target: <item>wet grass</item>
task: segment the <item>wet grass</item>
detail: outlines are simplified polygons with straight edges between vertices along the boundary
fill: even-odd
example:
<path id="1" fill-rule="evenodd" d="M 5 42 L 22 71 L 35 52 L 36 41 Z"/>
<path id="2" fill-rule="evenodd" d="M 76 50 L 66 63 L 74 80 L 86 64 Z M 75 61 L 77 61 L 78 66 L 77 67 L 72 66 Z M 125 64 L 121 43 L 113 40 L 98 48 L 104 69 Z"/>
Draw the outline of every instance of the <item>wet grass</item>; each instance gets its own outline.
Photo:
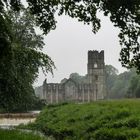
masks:
<path id="1" fill-rule="evenodd" d="M 56 140 L 140 140 L 140 100 L 116 100 L 112 101 L 100 101 L 91 103 L 81 104 L 69 104 L 57 105 L 47 106 L 41 113 L 38 117 L 35 123 L 29 125 L 28 127 L 33 128 L 31 129 L 36 129 L 42 132 L 46 135 L 52 135 L 54 136 Z"/>
<path id="2" fill-rule="evenodd" d="M 32 133 L 27 133 L 16 130 L 6 130 L 0 129 L 0 140 L 48 140 L 48 139 L 34 134 Z"/>

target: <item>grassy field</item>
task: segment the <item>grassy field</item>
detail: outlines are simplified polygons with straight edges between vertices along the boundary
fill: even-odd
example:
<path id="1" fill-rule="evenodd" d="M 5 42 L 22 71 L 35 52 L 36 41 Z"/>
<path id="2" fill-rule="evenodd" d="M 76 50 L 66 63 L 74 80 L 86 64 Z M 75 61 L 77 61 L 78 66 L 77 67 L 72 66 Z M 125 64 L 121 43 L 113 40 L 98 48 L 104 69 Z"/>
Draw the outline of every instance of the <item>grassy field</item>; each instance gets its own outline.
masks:
<path id="1" fill-rule="evenodd" d="M 47 106 L 38 117 L 35 123 L 34 124 L 30 124 L 29 126 L 42 132 L 46 135 L 51 135 L 55 137 L 55 139 L 60 140 L 140 140 L 140 100 L 115 100 L 113 101 L 100 101 L 87 104 L 65 104 L 61 105 Z"/>
<path id="2" fill-rule="evenodd" d="M 0 129 L 0 140 L 49 140 L 42 137 L 35 135 L 31 133 L 19 132 L 21 131 L 15 130 L 4 130 Z"/>

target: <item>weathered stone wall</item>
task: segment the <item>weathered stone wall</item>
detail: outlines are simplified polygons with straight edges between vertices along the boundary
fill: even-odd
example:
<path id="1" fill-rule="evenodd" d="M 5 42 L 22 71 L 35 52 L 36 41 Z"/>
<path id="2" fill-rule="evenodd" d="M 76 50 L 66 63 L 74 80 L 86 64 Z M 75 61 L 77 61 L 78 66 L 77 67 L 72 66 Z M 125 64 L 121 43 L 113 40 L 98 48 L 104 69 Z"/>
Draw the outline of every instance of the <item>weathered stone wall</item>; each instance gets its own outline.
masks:
<path id="1" fill-rule="evenodd" d="M 105 68 L 104 59 L 104 51 L 99 52 L 97 51 L 89 51 L 88 54 L 88 67 L 86 68 L 88 68 L 87 72 L 88 70 L 88 75 L 89 83 L 93 85 L 94 86 L 95 100 L 104 99 L 105 89 L 105 81 L 104 66 Z"/>
<path id="2" fill-rule="evenodd" d="M 94 100 L 94 94 L 93 89 L 94 89 L 92 85 L 88 84 L 82 84 L 84 85 L 77 84 L 73 81 L 70 79 L 68 79 L 65 84 L 60 84 L 48 83 L 47 85 L 46 81 L 43 86 L 44 87 L 43 98 L 44 99 L 46 100 L 48 104 L 63 102 L 72 102 L 70 101 L 77 102 L 89 102 Z"/>
<path id="3" fill-rule="evenodd" d="M 99 52 L 97 51 L 89 51 L 88 54 L 88 67 L 87 65 L 88 81 L 84 83 L 86 84 L 78 84 L 74 81 L 71 79 L 69 79 L 62 84 L 54 83 L 47 83 L 47 80 L 44 81 L 43 86 L 43 93 L 41 97 L 46 100 L 48 104 L 63 102 L 72 102 L 70 101 L 77 102 L 88 102 L 97 100 L 104 99 L 105 91 L 105 81 L 104 66 L 105 68 L 104 59 L 104 51 Z"/>

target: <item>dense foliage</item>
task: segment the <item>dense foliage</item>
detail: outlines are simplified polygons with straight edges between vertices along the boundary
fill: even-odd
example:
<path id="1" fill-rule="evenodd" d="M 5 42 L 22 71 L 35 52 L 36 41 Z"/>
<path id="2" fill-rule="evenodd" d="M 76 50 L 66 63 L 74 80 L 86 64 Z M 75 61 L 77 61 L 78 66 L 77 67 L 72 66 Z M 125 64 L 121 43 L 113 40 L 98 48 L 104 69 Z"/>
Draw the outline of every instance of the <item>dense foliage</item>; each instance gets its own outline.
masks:
<path id="1" fill-rule="evenodd" d="M 3 140 L 46 140 L 48 139 L 43 137 L 30 133 L 25 132 L 27 133 L 23 132 L 22 132 L 15 130 L 4 130 L 0 129 L 0 139 Z"/>
<path id="2" fill-rule="evenodd" d="M 81 74 L 75 73 L 71 73 L 69 76 L 69 78 L 76 82 L 78 84 L 87 83 L 88 78 L 87 75 L 83 76 L 79 75 Z M 67 81 L 68 79 L 65 78 L 61 80 L 61 83 L 63 83 Z"/>
<path id="3" fill-rule="evenodd" d="M 100 101 L 92 103 L 82 104 L 70 104 L 52 105 L 45 108 L 38 117 L 35 123 L 30 125 L 29 127 L 32 128 L 39 130 L 45 134 L 46 135 L 50 135 L 54 136 L 56 140 L 89 140 L 87 139 L 94 140 L 139 140 L 140 138 L 140 112 L 139 108 L 140 104 L 140 100 L 118 100 L 120 101 L 114 100 L 116 101 Z"/>
<path id="4" fill-rule="evenodd" d="M 123 98 L 136 98 L 134 97 L 139 98 L 140 96 L 140 79 L 139 74 L 138 76 L 135 69 L 132 69 L 119 74 L 117 73 L 117 69 L 110 65 L 107 65 L 106 68 L 106 80 L 107 94 L 108 92 L 107 98 L 112 98 L 110 99 L 118 98 L 116 99 Z M 114 68 L 113 73 L 111 72 L 108 73 L 108 69 L 110 68 Z"/>
<path id="5" fill-rule="evenodd" d="M 47 1 L 43 0 L 39 1 L 35 0 L 27 0 L 28 6 L 31 12 L 35 17 L 37 22 L 41 29 L 43 29 L 44 33 L 48 33 L 51 30 L 55 29 L 57 21 L 56 22 L 55 16 L 56 14 L 60 15 L 64 14 L 68 15 L 73 18 L 77 18 L 78 20 L 83 22 L 86 24 L 91 24 L 93 32 L 96 33 L 100 28 L 100 20 L 97 16 L 97 13 L 101 11 L 103 12 L 105 16 L 109 16 L 111 21 L 114 25 L 115 26 L 120 28 L 119 39 L 120 37 L 120 44 L 122 45 L 122 49 L 120 55 L 121 55 L 120 62 L 121 60 L 123 66 L 130 68 L 132 67 L 136 67 L 138 72 L 140 72 L 140 52 L 139 54 L 140 46 L 139 42 L 140 40 L 140 1 L 138 0 L 49 0 Z M 1 21 L 4 20 L 1 13 L 3 13 L 4 8 L 4 4 L 11 5 L 14 10 L 19 10 L 21 5 L 21 0 L 9 0 L 11 1 L 4 0 L 0 0 L 0 4 L 1 10 L 0 12 L 2 19 Z"/>
<path id="6" fill-rule="evenodd" d="M 120 40 L 120 43 L 123 47 L 120 54 L 121 55 L 121 59 L 122 65 L 127 67 L 131 67 L 135 66 L 139 72 L 140 64 L 140 55 L 139 51 L 140 47 L 139 40 L 140 42 L 140 1 L 138 0 L 85 0 L 61 0 L 41 1 L 27 0 L 29 7 L 31 10 L 32 14 L 34 14 L 39 25 L 44 31 L 46 33 L 48 33 L 51 29 L 55 29 L 57 23 L 55 18 L 55 14 L 58 13 L 58 15 L 66 14 L 73 18 L 77 18 L 79 21 L 83 21 L 86 24 L 91 24 L 93 32 L 96 33 L 100 28 L 100 20 L 97 16 L 97 12 L 102 11 L 103 11 L 104 15 L 110 17 L 111 22 L 113 22 L 114 26 L 116 26 L 120 28 L 120 32 L 119 36 Z"/>
<path id="7" fill-rule="evenodd" d="M 16 12 L 12 10 L 11 10 L 6 13 L 6 17 L 5 21 L 7 21 L 6 26 L 9 26 L 10 36 L 11 34 L 11 41 L 9 37 L 9 44 L 2 46 L 4 49 L 2 49 L 0 57 L 1 57 L 0 62 L 0 96 L 0 107 L 5 109 L 7 111 L 26 111 L 31 108 L 35 108 L 34 103 L 39 103 L 36 98 L 34 94 L 34 90 L 32 85 L 38 75 L 39 67 L 41 67 L 44 73 L 47 73 L 48 71 L 52 72 L 53 63 L 49 56 L 41 52 L 41 48 L 42 49 L 44 45 L 43 38 L 41 35 L 37 35 L 34 28 L 35 24 L 33 16 L 29 15 L 28 8 L 26 11 L 23 7 L 20 12 Z M 9 49 L 6 49 L 8 47 L 9 45 Z"/>
<path id="8" fill-rule="evenodd" d="M 135 74 L 132 74 L 132 77 L 130 81 L 128 87 L 129 85 L 127 92 L 127 96 L 129 97 L 133 97 L 140 98 L 140 77 Z"/>

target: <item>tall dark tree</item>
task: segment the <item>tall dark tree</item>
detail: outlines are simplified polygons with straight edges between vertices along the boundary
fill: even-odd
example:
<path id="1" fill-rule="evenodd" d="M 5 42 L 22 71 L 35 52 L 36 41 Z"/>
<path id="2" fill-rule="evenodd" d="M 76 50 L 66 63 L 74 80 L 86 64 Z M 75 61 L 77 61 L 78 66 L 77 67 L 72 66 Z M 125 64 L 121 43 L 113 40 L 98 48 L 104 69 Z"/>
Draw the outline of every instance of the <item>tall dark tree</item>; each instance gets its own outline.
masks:
<path id="1" fill-rule="evenodd" d="M 32 85 L 38 75 L 39 67 L 41 67 L 44 73 L 47 73 L 48 71 L 52 72 L 52 68 L 54 65 L 52 61 L 49 56 L 41 52 L 41 48 L 42 49 L 44 45 L 43 38 L 41 35 L 37 35 L 34 28 L 35 24 L 34 19 L 29 13 L 28 10 L 23 9 L 19 12 L 15 12 L 12 10 L 8 11 L 7 18 L 8 23 L 7 23 L 10 27 L 11 34 L 12 36 L 12 40 L 10 44 L 11 50 L 11 54 L 9 60 L 7 59 L 8 64 L 6 66 L 4 60 L 1 59 L 1 63 L 3 67 L 1 67 L 0 72 L 0 87 L 1 85 L 0 92 L 0 105 L 1 107 L 6 109 L 15 111 L 24 109 L 23 110 L 27 109 L 27 107 L 31 106 L 33 101 L 35 97 L 34 95 L 34 91 Z"/>

